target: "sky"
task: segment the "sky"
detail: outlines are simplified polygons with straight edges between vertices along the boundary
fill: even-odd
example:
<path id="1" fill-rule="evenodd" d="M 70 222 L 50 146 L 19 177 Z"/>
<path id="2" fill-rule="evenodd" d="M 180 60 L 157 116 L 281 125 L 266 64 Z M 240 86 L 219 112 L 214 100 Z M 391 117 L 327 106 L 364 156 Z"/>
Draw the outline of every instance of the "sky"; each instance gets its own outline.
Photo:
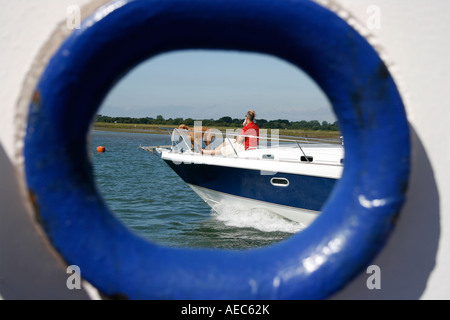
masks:
<path id="1" fill-rule="evenodd" d="M 155 117 L 160 114 L 166 119 L 172 118 L 217 119 L 226 116 L 242 119 L 248 110 L 253 109 L 256 113 L 256 118 L 269 120 L 286 119 L 291 121 L 314 120 L 332 122 L 336 120 L 329 101 L 318 86 L 299 68 L 279 58 L 257 53 L 244 53 L 233 51 L 186 50 L 167 53 L 152 58 L 137 66 L 124 76 L 108 94 L 98 112 L 103 115 L 116 117 Z"/>

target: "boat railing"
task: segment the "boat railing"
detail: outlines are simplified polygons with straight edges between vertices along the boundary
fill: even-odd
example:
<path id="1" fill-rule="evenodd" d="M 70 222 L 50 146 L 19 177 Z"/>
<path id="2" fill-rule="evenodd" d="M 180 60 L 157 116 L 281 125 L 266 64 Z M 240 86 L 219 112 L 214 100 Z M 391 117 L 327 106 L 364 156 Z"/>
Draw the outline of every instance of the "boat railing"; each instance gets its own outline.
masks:
<path id="1" fill-rule="evenodd" d="M 277 147 L 283 146 L 284 147 L 290 146 L 298 148 L 302 153 L 307 161 L 309 161 L 307 156 L 302 147 L 306 145 L 343 145 L 342 136 L 338 139 L 309 137 L 299 137 L 283 135 L 279 135 L 277 130 L 272 130 L 270 136 L 261 130 L 259 136 L 253 135 L 243 135 L 231 129 L 227 130 L 224 135 L 222 131 L 216 129 L 205 131 L 213 134 L 214 141 L 211 141 L 210 148 L 212 149 L 221 145 L 225 139 L 228 139 L 234 151 L 234 156 L 239 157 L 238 152 L 230 141 L 238 136 L 251 139 L 256 139 L 257 143 L 253 142 L 250 143 L 251 146 L 257 144 L 257 147 L 249 147 L 250 150 L 255 149 Z M 172 146 L 172 152 L 181 153 L 187 152 L 199 153 L 203 147 L 203 131 L 192 129 L 191 130 L 175 128 L 159 128 L 167 130 L 171 136 Z M 193 133 L 195 139 L 190 138 Z"/>

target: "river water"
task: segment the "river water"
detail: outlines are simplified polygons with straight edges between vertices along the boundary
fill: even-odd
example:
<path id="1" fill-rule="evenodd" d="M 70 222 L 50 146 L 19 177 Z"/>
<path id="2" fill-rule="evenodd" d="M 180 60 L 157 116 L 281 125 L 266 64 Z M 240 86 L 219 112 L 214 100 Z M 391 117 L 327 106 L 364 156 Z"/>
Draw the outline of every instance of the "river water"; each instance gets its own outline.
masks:
<path id="1" fill-rule="evenodd" d="M 304 229 L 301 224 L 287 220 L 269 212 L 259 211 L 236 211 L 224 204 L 215 212 L 157 156 L 138 148 L 140 144 L 148 146 L 153 145 L 170 145 L 170 136 L 158 134 L 100 131 L 92 130 L 90 140 L 93 168 L 98 188 L 106 203 L 117 217 L 132 230 L 150 241 L 173 247 L 194 247 L 238 249 L 260 247 L 281 241 Z M 106 153 L 96 153 L 96 147 L 101 145 L 106 147 Z"/>

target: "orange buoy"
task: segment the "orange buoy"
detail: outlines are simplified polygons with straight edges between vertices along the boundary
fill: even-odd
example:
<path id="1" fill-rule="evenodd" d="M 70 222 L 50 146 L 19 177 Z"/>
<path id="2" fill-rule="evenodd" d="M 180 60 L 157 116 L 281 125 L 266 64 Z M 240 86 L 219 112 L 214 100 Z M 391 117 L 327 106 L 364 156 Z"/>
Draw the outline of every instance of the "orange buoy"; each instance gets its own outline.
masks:
<path id="1" fill-rule="evenodd" d="M 103 146 L 98 146 L 97 148 L 97 152 L 105 152 L 105 147 Z"/>

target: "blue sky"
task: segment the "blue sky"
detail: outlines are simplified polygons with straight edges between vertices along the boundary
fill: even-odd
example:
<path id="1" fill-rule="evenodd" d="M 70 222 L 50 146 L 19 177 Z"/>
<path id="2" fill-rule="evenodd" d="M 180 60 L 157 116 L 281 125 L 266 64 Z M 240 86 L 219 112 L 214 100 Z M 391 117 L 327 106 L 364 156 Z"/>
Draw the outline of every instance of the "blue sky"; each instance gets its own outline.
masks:
<path id="1" fill-rule="evenodd" d="M 161 115 L 165 118 L 217 119 L 224 116 L 241 119 L 249 109 L 255 109 L 258 118 L 270 120 L 279 119 L 287 119 L 291 121 L 308 120 L 315 120 L 332 122 L 336 121 L 329 102 L 317 85 L 300 69 L 280 59 L 266 55 L 260 54 L 229 51 L 186 50 L 166 53 L 148 60 L 134 68 L 110 91 L 98 113 L 109 116 L 154 117 Z"/>

